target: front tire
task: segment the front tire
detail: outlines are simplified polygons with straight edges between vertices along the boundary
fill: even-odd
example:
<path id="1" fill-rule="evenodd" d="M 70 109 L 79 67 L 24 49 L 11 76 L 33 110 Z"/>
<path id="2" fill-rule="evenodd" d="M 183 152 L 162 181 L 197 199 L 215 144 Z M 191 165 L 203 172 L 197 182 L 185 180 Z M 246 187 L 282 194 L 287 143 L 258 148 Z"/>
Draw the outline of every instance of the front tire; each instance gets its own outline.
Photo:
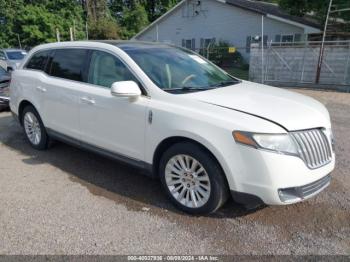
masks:
<path id="1" fill-rule="evenodd" d="M 35 108 L 32 106 L 26 106 L 23 111 L 22 116 L 22 124 L 25 135 L 27 140 L 33 148 L 37 149 L 38 150 L 44 150 L 48 148 L 49 142 L 50 140 L 45 128 L 39 115 Z"/>
<path id="2" fill-rule="evenodd" d="M 171 146 L 163 155 L 160 161 L 159 174 L 165 192 L 176 207 L 185 212 L 196 215 L 213 213 L 225 203 L 228 197 L 228 186 L 222 170 L 220 166 L 210 153 L 197 144 L 189 142 L 183 142 Z"/>

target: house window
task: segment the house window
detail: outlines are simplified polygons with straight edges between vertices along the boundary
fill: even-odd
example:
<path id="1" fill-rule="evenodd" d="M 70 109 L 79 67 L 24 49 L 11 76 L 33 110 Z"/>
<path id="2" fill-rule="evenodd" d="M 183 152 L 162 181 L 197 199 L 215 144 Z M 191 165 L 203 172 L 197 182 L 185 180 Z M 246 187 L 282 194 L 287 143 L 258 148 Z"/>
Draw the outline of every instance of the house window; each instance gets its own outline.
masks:
<path id="1" fill-rule="evenodd" d="M 193 38 L 191 39 L 182 39 L 182 47 L 192 50 L 195 50 L 196 46 L 195 48 L 195 39 Z"/>
<path id="2" fill-rule="evenodd" d="M 277 43 L 281 42 L 281 34 L 280 36 L 279 34 L 275 36 L 275 42 Z"/>
<path id="3" fill-rule="evenodd" d="M 301 42 L 302 40 L 302 35 L 300 34 L 295 34 L 294 37 L 294 42 Z"/>
<path id="4" fill-rule="evenodd" d="M 294 35 L 282 35 L 282 43 L 290 43 L 294 42 Z"/>
<path id="5" fill-rule="evenodd" d="M 261 36 L 247 36 L 246 41 L 246 53 L 250 53 L 251 44 L 253 43 L 257 43 L 261 45 Z M 264 35 L 263 40 L 264 46 L 267 46 L 268 36 L 266 35 Z"/>

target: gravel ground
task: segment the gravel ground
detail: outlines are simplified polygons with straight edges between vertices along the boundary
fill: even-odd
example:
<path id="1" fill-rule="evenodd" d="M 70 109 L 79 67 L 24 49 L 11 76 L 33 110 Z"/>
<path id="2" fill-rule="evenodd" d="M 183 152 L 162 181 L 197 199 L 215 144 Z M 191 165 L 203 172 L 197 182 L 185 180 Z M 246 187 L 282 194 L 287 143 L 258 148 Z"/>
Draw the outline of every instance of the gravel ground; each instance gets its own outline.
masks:
<path id="1" fill-rule="evenodd" d="M 137 170 L 84 151 L 59 143 L 47 152 L 34 151 L 25 141 L 21 129 L 8 112 L 0 113 L 0 254 L 214 254 L 350 254 L 350 138 L 350 94 L 302 90 L 297 90 L 319 100 L 326 105 L 331 114 L 337 144 L 336 148 L 337 162 L 330 187 L 316 197 L 302 203 L 280 207 L 266 207 L 260 210 L 247 212 L 240 206 L 230 201 L 214 215 L 203 217 L 192 217 L 177 211 L 169 202 L 161 190 L 159 182 L 140 175 Z"/>

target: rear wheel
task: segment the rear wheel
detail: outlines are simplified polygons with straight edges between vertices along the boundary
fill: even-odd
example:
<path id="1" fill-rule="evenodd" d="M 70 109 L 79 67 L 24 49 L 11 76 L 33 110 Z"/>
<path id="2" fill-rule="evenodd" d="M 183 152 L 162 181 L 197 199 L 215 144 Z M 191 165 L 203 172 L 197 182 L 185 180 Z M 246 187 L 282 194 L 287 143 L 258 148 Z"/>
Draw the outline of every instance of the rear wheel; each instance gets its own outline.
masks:
<path id="1" fill-rule="evenodd" d="M 38 113 L 33 106 L 28 106 L 24 108 L 22 115 L 22 123 L 24 131 L 26 138 L 33 148 L 40 150 L 43 150 L 48 148 L 49 142 L 49 137 L 46 132 L 46 130 Z"/>
<path id="2" fill-rule="evenodd" d="M 167 150 L 162 157 L 160 163 L 159 173 L 164 189 L 171 200 L 179 209 L 192 214 L 206 214 L 214 212 L 224 204 L 228 196 L 228 187 L 222 171 L 216 160 L 207 152 L 201 147 L 193 143 L 185 142 L 174 145 Z"/>

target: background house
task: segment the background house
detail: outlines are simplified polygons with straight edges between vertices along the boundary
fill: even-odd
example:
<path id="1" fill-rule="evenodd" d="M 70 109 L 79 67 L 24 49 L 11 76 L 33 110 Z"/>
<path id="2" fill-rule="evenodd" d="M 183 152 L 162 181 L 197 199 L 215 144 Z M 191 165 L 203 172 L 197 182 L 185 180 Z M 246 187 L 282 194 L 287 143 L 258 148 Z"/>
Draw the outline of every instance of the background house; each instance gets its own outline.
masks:
<path id="1" fill-rule="evenodd" d="M 250 50 L 250 44 L 255 41 L 258 41 L 262 31 L 262 21 L 263 19 L 264 43 L 272 41 L 279 42 L 295 42 L 304 40 L 307 34 L 320 32 L 320 28 L 318 24 L 306 19 L 289 15 L 284 12 L 276 5 L 258 1 L 240 0 L 184 0 L 136 35 L 133 39 L 148 41 L 153 41 L 166 42 L 185 47 L 194 50 L 205 48 L 211 43 L 223 40 L 236 47 L 243 57 L 248 58 Z"/>

